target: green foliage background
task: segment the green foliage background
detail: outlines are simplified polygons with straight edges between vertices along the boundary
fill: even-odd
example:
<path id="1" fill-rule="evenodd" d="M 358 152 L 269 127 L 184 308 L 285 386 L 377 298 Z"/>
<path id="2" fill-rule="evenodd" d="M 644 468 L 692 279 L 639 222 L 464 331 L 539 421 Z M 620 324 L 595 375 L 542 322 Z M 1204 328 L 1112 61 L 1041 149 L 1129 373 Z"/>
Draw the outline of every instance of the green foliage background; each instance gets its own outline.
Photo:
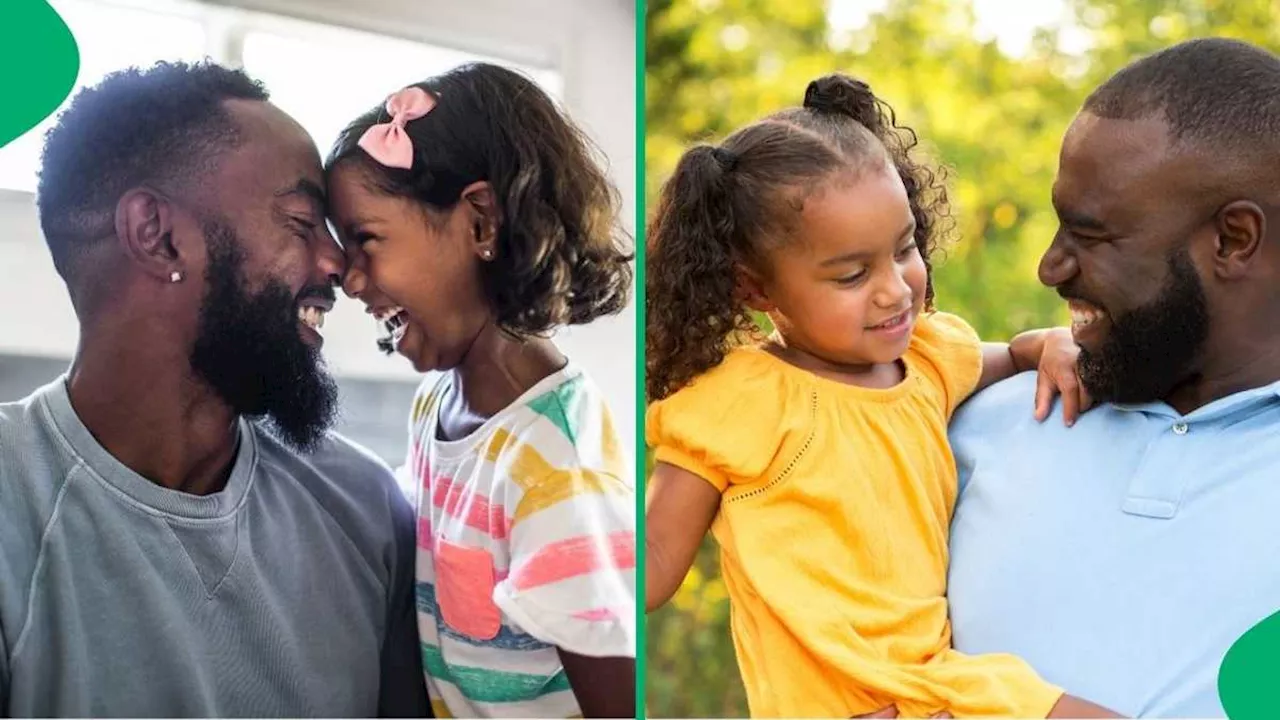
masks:
<path id="1" fill-rule="evenodd" d="M 809 79 L 837 69 L 865 79 L 921 137 L 926 153 L 949 168 L 954 221 L 953 239 L 935 276 L 939 308 L 962 314 L 988 339 L 1006 338 L 1023 329 L 1065 321 L 1063 303 L 1036 281 L 1036 265 L 1056 226 L 1049 199 L 1061 136 L 1087 93 L 1130 60 L 1188 38 L 1209 35 L 1238 37 L 1280 52 L 1280 0 L 1067 0 L 1069 13 L 1088 38 L 1088 49 L 1076 56 L 1058 51 L 1059 26 L 1040 29 L 1025 57 L 1006 57 L 994 42 L 975 39 L 972 0 L 891 0 L 865 27 L 839 38 L 830 35 L 823 0 L 649 0 L 646 21 L 646 206 L 655 208 L 657 193 L 685 147 L 697 140 L 717 140 L 737 127 L 780 108 L 799 103 Z M 653 717 L 733 717 L 747 714 L 729 632 L 729 609 L 713 543 L 708 539 L 680 591 L 666 607 L 649 617 L 647 641 L 647 709 Z"/>

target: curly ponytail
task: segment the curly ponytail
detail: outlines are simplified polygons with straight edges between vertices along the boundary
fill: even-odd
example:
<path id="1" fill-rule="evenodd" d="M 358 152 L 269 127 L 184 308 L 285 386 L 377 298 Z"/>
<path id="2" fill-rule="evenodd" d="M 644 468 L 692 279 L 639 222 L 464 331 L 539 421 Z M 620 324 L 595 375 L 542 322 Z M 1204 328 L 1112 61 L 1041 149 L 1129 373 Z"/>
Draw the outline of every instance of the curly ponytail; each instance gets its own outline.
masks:
<path id="1" fill-rule="evenodd" d="M 702 144 L 687 151 L 664 186 L 646 244 L 646 395 L 652 400 L 661 399 L 720 362 L 728 350 L 730 335 L 736 330 L 748 331 L 753 325 L 745 309 L 735 299 L 737 267 L 744 259 L 742 248 L 743 238 L 734 217 L 734 172 L 739 158 L 724 149 Z"/>
<path id="2" fill-rule="evenodd" d="M 832 74 L 811 81 L 806 89 L 802 107 L 821 113 L 837 113 L 847 115 L 861 124 L 878 137 L 883 137 L 885 124 L 879 101 L 865 82 L 839 74 Z"/>

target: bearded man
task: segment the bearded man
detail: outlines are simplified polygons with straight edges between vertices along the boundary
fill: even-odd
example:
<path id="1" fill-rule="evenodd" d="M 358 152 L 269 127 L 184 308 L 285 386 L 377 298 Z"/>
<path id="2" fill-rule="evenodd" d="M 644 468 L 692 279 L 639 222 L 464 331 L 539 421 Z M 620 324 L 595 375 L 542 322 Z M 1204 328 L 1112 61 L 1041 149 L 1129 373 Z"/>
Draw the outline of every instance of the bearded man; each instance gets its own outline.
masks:
<path id="1" fill-rule="evenodd" d="M 37 197 L 42 230 L 79 320 L 79 346 L 67 374 L 20 401 L 0 408 L 0 716 L 262 717 L 420 715 L 427 711 L 412 604 L 413 514 L 388 468 L 370 453 L 328 431 L 336 410 L 336 386 L 322 364 L 320 327 L 345 267 L 341 250 L 326 229 L 322 171 L 316 147 L 297 122 L 269 103 L 264 88 L 242 73 L 210 64 L 162 63 L 148 70 L 124 70 L 79 93 L 47 136 Z"/>
<path id="2" fill-rule="evenodd" d="M 1122 70 L 1092 93 L 1066 132 L 1052 197 L 1060 226 L 1040 264 L 1040 280 L 1057 291 L 1070 306 L 1082 384 L 1098 405 L 1070 427 L 1031 419 L 1035 374 L 1017 376 L 978 395 L 956 416 L 951 429 L 961 487 L 952 527 L 949 594 L 956 648 L 968 653 L 1007 652 L 1022 656 L 1049 681 L 1131 717 L 1208 717 L 1225 715 L 1217 691 L 1217 673 L 1228 648 L 1248 629 L 1280 608 L 1280 534 L 1273 529 L 1280 510 L 1280 113 L 1280 57 L 1251 45 L 1226 39 L 1198 39 L 1146 56 Z"/>

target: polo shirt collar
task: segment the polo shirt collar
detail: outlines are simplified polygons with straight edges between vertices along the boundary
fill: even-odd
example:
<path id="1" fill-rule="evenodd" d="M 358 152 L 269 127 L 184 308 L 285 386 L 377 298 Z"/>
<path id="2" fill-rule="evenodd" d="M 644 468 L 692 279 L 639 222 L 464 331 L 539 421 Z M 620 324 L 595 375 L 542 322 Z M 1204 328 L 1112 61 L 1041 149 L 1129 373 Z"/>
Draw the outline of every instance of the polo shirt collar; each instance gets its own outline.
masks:
<path id="1" fill-rule="evenodd" d="M 1126 412 L 1137 412 L 1153 415 L 1190 420 L 1207 420 L 1227 415 L 1258 403 L 1270 402 L 1280 397 L 1280 380 L 1267 385 L 1238 392 L 1218 399 L 1199 408 L 1184 416 L 1163 401 L 1132 404 L 1114 403 L 1113 408 Z"/>

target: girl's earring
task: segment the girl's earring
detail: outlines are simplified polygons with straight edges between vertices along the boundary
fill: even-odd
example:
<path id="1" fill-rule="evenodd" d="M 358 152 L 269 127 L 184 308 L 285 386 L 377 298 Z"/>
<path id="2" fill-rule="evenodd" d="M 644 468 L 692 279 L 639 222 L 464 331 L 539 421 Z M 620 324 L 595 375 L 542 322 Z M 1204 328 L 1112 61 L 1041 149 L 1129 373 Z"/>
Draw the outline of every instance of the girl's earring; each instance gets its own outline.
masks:
<path id="1" fill-rule="evenodd" d="M 489 261 L 493 259 L 493 250 L 489 248 L 484 248 L 481 253 L 483 260 Z"/>

